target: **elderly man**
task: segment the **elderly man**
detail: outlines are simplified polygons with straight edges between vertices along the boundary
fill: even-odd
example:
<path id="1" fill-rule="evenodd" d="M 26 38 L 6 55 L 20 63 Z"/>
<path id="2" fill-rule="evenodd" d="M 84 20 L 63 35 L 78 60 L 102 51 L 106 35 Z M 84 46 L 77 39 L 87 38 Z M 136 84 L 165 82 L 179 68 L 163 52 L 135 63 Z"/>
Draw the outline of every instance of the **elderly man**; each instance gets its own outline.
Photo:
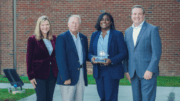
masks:
<path id="1" fill-rule="evenodd" d="M 80 26 L 81 22 L 81 19 L 79 15 L 74 15 L 70 16 L 68 23 L 69 30 L 57 36 L 55 51 L 56 53 L 56 59 L 59 70 L 57 80 L 57 84 L 60 85 L 60 89 L 62 97 L 62 101 L 83 101 L 84 88 L 88 85 L 87 83 L 87 79 L 86 60 L 88 59 L 87 54 L 88 56 L 88 44 L 87 37 L 81 33 L 79 31 Z"/>
<path id="2" fill-rule="evenodd" d="M 128 28 L 125 32 L 125 41 L 127 45 L 129 55 L 127 60 L 125 62 L 124 60 L 125 66 L 125 74 L 127 78 L 131 81 L 133 94 L 133 101 L 155 101 L 156 94 L 157 78 L 158 74 L 159 76 L 159 69 L 158 65 L 160 60 L 161 54 L 161 50 L 162 44 L 161 46 L 161 41 L 157 27 L 150 24 L 145 21 L 145 12 L 144 8 L 140 5 L 136 5 L 132 7 L 132 11 L 131 18 L 133 22 L 132 26 Z"/>

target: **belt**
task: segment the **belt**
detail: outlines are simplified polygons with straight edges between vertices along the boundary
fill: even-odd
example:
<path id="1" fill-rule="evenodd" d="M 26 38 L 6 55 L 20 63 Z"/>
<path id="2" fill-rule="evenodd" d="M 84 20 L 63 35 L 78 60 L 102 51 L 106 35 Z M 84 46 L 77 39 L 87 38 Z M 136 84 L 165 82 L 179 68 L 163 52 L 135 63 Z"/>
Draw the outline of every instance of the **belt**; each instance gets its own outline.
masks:
<path id="1" fill-rule="evenodd" d="M 84 67 L 82 66 L 84 65 L 80 65 L 80 68 Z"/>

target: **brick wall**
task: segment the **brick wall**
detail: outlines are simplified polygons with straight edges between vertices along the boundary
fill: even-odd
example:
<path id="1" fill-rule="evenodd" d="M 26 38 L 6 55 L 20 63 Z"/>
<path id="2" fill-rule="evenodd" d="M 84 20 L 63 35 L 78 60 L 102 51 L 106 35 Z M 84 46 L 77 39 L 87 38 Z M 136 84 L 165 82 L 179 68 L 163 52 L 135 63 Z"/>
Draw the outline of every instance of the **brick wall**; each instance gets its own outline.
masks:
<path id="1" fill-rule="evenodd" d="M 27 41 L 28 37 L 32 35 L 34 31 L 37 20 L 39 16 L 46 15 L 50 18 L 52 25 L 53 30 L 53 34 L 57 36 L 59 34 L 67 30 L 68 29 L 67 24 L 68 17 L 73 14 L 77 14 L 81 15 L 82 19 L 82 24 L 80 32 L 84 33 L 88 38 L 89 42 L 91 35 L 95 30 L 94 26 L 97 19 L 100 13 L 107 12 L 111 13 L 114 18 L 115 22 L 116 29 L 124 32 L 128 27 L 132 25 L 132 22 L 130 18 L 131 10 L 132 5 L 141 5 L 145 8 L 146 12 L 146 21 L 154 25 L 158 26 L 162 42 L 163 47 L 161 60 L 159 65 L 160 69 L 160 75 L 165 76 L 180 76 L 180 33 L 179 35 L 180 29 L 180 0 L 50 0 L 17 0 L 17 38 L 16 42 L 17 44 L 17 70 L 20 75 L 26 75 L 26 53 Z M 3 68 L 13 68 L 13 0 L 1 0 L 0 5 L 0 66 L 0 73 L 3 74 Z M 92 73 L 92 66 L 88 61 L 88 73 Z"/>
<path id="2" fill-rule="evenodd" d="M 8 68 L 13 68 L 13 1 L 11 0 L 0 0 L 0 72 L 2 75 L 3 69 Z"/>

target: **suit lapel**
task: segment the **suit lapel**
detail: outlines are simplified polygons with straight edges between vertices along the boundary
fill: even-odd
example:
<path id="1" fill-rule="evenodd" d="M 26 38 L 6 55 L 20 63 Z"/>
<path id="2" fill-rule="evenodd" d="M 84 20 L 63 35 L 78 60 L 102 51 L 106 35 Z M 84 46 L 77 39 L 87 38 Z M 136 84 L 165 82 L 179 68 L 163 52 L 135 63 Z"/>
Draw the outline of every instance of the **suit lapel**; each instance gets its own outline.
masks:
<path id="1" fill-rule="evenodd" d="M 133 48 L 137 48 L 135 47 L 137 46 L 140 39 L 142 35 L 143 35 L 146 28 L 146 22 L 143 23 L 145 24 L 143 24 L 139 34 L 137 39 L 136 46 Z"/>
<path id="2" fill-rule="evenodd" d="M 82 47 L 83 57 L 83 62 L 85 58 L 85 53 L 86 55 L 85 51 L 86 53 L 85 48 L 85 44 L 84 46 L 85 41 L 84 43 L 85 39 L 84 40 L 83 36 L 80 32 L 79 34 L 80 38 Z"/>
<path id="3" fill-rule="evenodd" d="M 53 50 L 51 54 L 52 55 L 55 50 L 55 46 L 54 37 L 52 41 L 51 39 L 51 45 L 52 43 Z"/>
<path id="4" fill-rule="evenodd" d="M 109 52 L 111 41 L 113 34 L 113 30 L 110 30 L 108 42 L 108 49 L 107 53 L 109 54 Z"/>
<path id="5" fill-rule="evenodd" d="M 77 56 L 78 56 L 77 50 L 73 39 L 71 33 L 70 35 L 69 29 L 67 35 L 69 36 L 67 37 L 68 41 L 72 47 Z"/>
<path id="6" fill-rule="evenodd" d="M 93 47 L 95 48 L 94 52 L 95 50 L 94 55 L 97 55 L 97 47 L 98 41 L 101 31 L 99 31 L 95 34 L 97 34 L 95 37 L 93 44 Z"/>
<path id="7" fill-rule="evenodd" d="M 131 26 L 129 33 L 130 37 L 131 41 L 130 39 L 132 46 L 133 44 L 133 48 L 134 48 L 134 44 L 133 35 L 133 28 Z M 128 35 L 127 33 L 126 35 Z"/>

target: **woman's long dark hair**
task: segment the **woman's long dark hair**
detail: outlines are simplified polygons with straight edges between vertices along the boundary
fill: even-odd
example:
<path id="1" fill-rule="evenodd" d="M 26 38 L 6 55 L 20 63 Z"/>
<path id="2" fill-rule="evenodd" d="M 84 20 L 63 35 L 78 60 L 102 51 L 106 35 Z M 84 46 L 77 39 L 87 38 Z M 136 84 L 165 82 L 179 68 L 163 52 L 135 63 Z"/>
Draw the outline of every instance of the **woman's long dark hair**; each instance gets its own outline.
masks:
<path id="1" fill-rule="evenodd" d="M 111 23 L 110 28 L 111 29 L 115 30 L 114 19 L 113 18 L 109 13 L 105 12 L 105 13 L 100 14 L 98 18 L 96 23 L 95 27 L 99 32 L 101 30 L 100 23 L 103 18 L 104 15 L 107 15 L 110 19 Z"/>

